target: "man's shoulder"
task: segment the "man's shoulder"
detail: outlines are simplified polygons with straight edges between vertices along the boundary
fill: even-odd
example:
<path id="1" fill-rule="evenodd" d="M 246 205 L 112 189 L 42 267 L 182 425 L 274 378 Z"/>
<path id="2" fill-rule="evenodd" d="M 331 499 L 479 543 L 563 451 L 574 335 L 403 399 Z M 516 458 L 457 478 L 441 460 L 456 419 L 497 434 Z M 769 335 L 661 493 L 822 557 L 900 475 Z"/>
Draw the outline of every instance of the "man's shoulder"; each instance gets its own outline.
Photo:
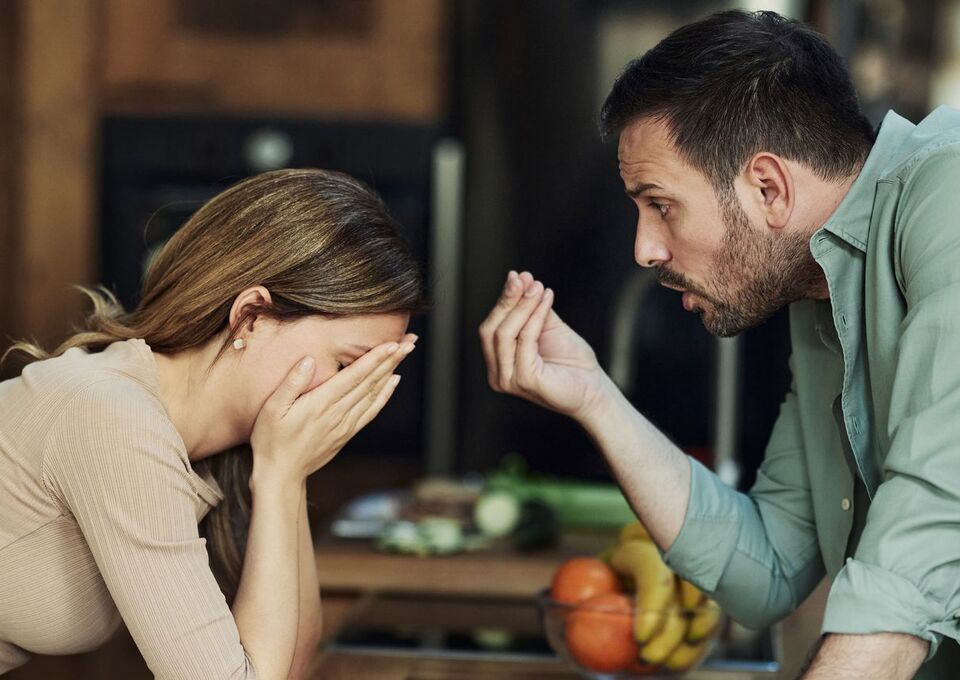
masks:
<path id="1" fill-rule="evenodd" d="M 884 174 L 884 179 L 900 182 L 904 186 L 926 179 L 932 174 L 940 180 L 946 171 L 951 178 L 960 179 L 960 110 L 945 106 L 940 106 L 914 127 L 913 131 L 903 142 L 896 159 L 896 163 Z"/>

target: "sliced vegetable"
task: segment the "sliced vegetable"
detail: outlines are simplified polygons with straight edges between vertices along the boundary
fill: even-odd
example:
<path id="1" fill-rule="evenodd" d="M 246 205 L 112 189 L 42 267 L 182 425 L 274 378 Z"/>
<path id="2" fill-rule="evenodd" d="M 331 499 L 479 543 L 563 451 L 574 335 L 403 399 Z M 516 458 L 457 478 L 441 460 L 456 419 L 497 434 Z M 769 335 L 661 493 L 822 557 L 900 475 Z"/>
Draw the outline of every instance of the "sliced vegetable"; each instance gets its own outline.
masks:
<path id="1" fill-rule="evenodd" d="M 521 502 L 514 494 L 504 491 L 494 491 L 483 494 L 478 500 L 474 509 L 474 521 L 481 533 L 491 537 L 503 537 L 514 531 L 520 521 L 521 515 Z"/>

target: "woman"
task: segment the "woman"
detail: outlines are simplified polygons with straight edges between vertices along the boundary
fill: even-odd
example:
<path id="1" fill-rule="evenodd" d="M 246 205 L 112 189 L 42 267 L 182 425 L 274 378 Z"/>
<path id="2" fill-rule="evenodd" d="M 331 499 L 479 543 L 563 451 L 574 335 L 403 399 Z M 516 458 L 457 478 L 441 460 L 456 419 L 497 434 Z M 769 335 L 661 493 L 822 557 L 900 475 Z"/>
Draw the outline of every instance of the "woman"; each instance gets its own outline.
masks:
<path id="1" fill-rule="evenodd" d="M 150 265 L 139 306 L 128 315 L 107 294 L 88 291 L 96 307 L 85 327 L 50 355 L 24 342 L 13 347 L 38 360 L 0 388 L 0 674 L 26 662 L 30 653 L 63 654 L 95 649 L 110 636 L 122 619 L 157 678 L 301 678 L 315 649 L 320 626 L 320 603 L 306 509 L 305 478 L 329 462 L 349 439 L 381 410 L 400 381 L 393 371 L 413 349 L 416 336 L 406 334 L 409 316 L 424 309 L 421 272 L 380 200 L 364 185 L 342 174 L 315 170 L 282 170 L 247 179 L 208 202 L 170 240 Z"/>

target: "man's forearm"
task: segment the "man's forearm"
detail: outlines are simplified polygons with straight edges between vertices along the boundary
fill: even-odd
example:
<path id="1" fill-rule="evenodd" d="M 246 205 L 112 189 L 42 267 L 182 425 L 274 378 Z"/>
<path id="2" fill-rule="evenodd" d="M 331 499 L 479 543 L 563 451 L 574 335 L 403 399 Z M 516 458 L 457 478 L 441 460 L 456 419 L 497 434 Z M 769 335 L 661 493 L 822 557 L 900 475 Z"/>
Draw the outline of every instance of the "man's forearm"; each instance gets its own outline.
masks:
<path id="1" fill-rule="evenodd" d="M 831 634 L 825 637 L 807 671 L 802 674 L 802 680 L 860 680 L 865 677 L 874 680 L 906 680 L 913 678 L 926 656 L 929 643 L 915 636 L 898 633 L 874 633 L 861 635 Z"/>
<path id="2" fill-rule="evenodd" d="M 611 381 L 604 393 L 604 397 L 578 420 L 595 441 L 607 460 L 627 499 L 658 545 L 665 550 L 673 544 L 682 526 L 689 500 L 690 465 L 686 455 L 634 408 Z"/>

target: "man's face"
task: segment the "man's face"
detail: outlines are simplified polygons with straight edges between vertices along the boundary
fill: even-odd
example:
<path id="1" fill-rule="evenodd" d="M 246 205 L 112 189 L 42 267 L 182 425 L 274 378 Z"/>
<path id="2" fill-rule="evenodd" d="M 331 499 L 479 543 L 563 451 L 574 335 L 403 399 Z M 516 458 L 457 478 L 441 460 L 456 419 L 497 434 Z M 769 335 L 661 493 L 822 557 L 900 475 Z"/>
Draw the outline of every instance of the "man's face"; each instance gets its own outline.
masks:
<path id="1" fill-rule="evenodd" d="M 700 312 L 706 330 L 714 335 L 733 336 L 768 319 L 779 308 L 803 297 L 811 278 L 809 248 L 804 235 L 769 228 L 761 214 L 748 215 L 733 187 L 722 200 L 703 174 L 689 166 L 674 149 L 665 124 L 648 119 L 638 119 L 624 128 L 620 136 L 618 153 L 620 172 L 626 190 L 639 209 L 634 256 L 640 266 L 656 267 L 660 284 L 683 292 L 682 300 L 685 310 Z"/>

